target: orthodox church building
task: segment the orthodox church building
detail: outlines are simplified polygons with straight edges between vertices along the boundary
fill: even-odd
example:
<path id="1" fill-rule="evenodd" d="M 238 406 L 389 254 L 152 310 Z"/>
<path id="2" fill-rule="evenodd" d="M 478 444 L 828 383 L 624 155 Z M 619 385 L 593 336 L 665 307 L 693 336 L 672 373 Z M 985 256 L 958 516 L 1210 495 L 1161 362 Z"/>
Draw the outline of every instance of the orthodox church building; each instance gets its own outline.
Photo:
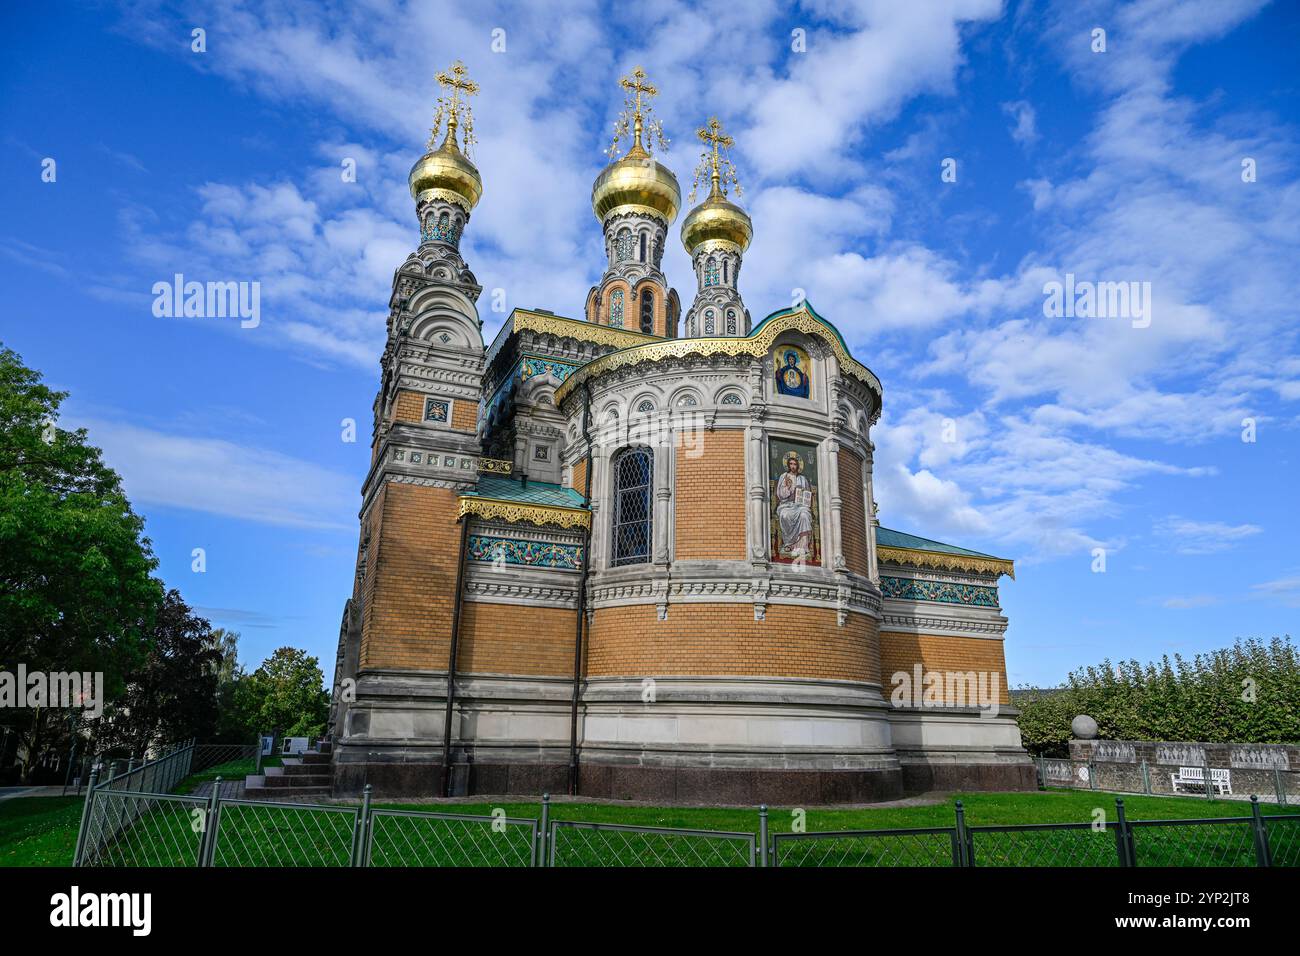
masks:
<path id="1" fill-rule="evenodd" d="M 429 150 L 410 171 L 420 243 L 395 272 L 374 420 L 371 467 L 363 485 L 355 584 L 341 619 L 332 719 L 334 791 L 350 795 L 369 782 L 380 795 L 571 792 L 589 796 L 693 802 L 821 803 L 875 800 L 935 788 L 1022 789 L 1035 785 L 1007 695 L 998 586 L 1011 561 L 878 526 L 873 488 L 872 428 L 882 412 L 882 384 L 808 301 L 754 319 L 740 294 L 743 261 L 753 233 L 718 120 L 698 130 L 705 152 L 695 179 L 705 193 L 672 231 L 683 205 L 677 178 L 651 151 L 660 135 L 648 101 L 657 92 L 639 69 L 621 82 L 627 99 L 606 167 L 593 183 L 592 208 L 604 238 L 606 269 L 572 318 L 542 309 L 514 309 L 489 344 L 477 306 L 482 288 L 460 248 L 484 184 L 467 154 L 473 137 L 467 97 L 478 90 L 459 63 L 446 74 Z M 669 241 L 681 241 L 692 259 L 689 300 L 684 304 L 661 267 Z"/>

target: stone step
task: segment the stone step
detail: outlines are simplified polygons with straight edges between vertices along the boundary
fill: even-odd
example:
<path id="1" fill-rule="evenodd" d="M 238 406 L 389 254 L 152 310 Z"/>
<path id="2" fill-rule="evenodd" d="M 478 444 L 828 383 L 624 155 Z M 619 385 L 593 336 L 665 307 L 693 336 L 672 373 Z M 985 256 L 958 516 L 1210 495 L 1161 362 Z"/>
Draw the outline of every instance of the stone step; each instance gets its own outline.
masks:
<path id="1" fill-rule="evenodd" d="M 309 764 L 300 763 L 285 766 L 281 768 L 283 773 L 275 776 L 292 777 L 298 777 L 306 775 L 319 775 L 323 773 L 328 773 L 328 763 L 324 766 L 315 763 Z"/>
<path id="2" fill-rule="evenodd" d="M 331 795 L 331 788 L 327 786 L 279 787 L 252 787 L 246 786 L 244 792 L 244 798 L 254 800 L 271 800 L 291 796 L 304 796 L 327 797 Z"/>
<path id="3" fill-rule="evenodd" d="M 268 776 L 265 781 L 265 788 L 270 789 L 295 789 L 305 787 L 329 787 L 333 778 L 328 774 L 297 774 L 293 775 Z"/>
<path id="4" fill-rule="evenodd" d="M 317 753 L 309 752 L 302 755 L 301 759 L 302 763 L 310 765 L 328 765 L 332 759 L 328 752 Z"/>

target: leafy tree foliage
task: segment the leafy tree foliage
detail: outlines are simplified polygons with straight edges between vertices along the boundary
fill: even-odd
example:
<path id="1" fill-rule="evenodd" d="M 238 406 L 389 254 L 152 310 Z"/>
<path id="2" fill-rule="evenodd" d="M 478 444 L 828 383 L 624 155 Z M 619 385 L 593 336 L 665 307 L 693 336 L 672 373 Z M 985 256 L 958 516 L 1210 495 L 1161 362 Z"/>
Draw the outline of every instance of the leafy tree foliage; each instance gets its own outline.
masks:
<path id="1" fill-rule="evenodd" d="M 1018 721 L 1025 747 L 1034 755 L 1067 756 L 1071 719 L 1084 713 L 1096 719 L 1101 739 L 1265 743 L 1300 741 L 1300 654 L 1288 635 L 1265 643 L 1257 639 L 1238 640 L 1233 647 L 1195 656 L 1190 662 L 1178 655 L 1145 665 L 1133 660 L 1113 664 L 1110 660 L 1072 672 L 1061 689 L 1014 691 L 1013 702 L 1021 711 Z"/>
<path id="2" fill-rule="evenodd" d="M 240 682 L 237 695 L 241 700 L 241 710 L 250 715 L 258 728 L 286 736 L 319 736 L 323 733 L 328 716 L 329 694 L 323 689 L 324 677 L 317 659 L 296 648 L 280 647 L 249 676 Z"/>

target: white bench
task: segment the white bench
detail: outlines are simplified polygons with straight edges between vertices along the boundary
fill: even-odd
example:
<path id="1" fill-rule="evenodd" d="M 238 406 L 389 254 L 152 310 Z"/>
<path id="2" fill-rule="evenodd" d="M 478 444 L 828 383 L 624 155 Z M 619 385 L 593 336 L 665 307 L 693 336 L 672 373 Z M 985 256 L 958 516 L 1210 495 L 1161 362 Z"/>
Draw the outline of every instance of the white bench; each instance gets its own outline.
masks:
<path id="1" fill-rule="evenodd" d="M 1204 777 L 1204 767 L 1180 767 L 1176 774 L 1171 774 L 1171 786 L 1175 793 L 1186 790 L 1204 793 L 1206 789 Z M 1210 768 L 1211 785 L 1218 794 L 1232 795 L 1230 770 Z"/>

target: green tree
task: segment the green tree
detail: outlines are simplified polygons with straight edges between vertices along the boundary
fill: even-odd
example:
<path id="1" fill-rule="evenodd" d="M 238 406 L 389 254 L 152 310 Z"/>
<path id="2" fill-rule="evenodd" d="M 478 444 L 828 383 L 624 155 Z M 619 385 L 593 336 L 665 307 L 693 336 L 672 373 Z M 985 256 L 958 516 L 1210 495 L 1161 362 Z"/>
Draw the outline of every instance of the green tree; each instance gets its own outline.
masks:
<path id="1" fill-rule="evenodd" d="M 121 487 L 119 476 L 104 464 L 100 450 L 88 444 L 86 431 L 57 428 L 59 409 L 66 395 L 42 384 L 40 374 L 26 367 L 16 353 L 0 345 L 0 668 L 11 670 L 23 662 L 29 670 L 103 672 L 107 697 L 119 695 L 126 676 L 143 662 L 155 616 L 162 604 L 162 586 L 151 575 L 157 563 L 139 517 L 133 511 Z M 44 710 L 6 713 L 4 720 L 21 739 L 30 761 L 48 750 L 47 741 L 67 724 L 66 714 Z"/>
<path id="2" fill-rule="evenodd" d="M 148 636 L 148 648 L 144 660 L 130 677 L 123 696 L 111 714 L 108 723 L 112 738 L 134 754 L 144 754 L 151 745 L 187 739 L 210 740 L 217 730 L 218 678 L 221 656 L 213 645 L 209 621 L 195 615 L 176 590 L 169 590 Z"/>
<path id="3" fill-rule="evenodd" d="M 296 648 L 281 647 L 239 685 L 239 695 L 244 698 L 246 711 L 251 713 L 259 728 L 268 732 L 278 732 L 286 736 L 318 736 L 322 734 L 328 717 L 329 695 L 324 689 L 324 677 L 317 659 Z"/>
<path id="4" fill-rule="evenodd" d="M 1273 743 L 1300 741 L 1300 653 L 1288 637 L 1275 637 L 1267 643 L 1257 639 L 1238 640 L 1233 647 L 1197 655 L 1190 661 L 1178 655 L 1145 665 L 1133 660 L 1086 667 L 1071 673 L 1063 687 L 1049 690 L 1020 690 L 1013 693 L 1013 702 L 1020 710 L 1018 721 L 1023 742 L 1032 754 L 1066 756 L 1072 718 L 1083 713 L 1097 720 L 1100 738 L 1132 740 Z"/>

